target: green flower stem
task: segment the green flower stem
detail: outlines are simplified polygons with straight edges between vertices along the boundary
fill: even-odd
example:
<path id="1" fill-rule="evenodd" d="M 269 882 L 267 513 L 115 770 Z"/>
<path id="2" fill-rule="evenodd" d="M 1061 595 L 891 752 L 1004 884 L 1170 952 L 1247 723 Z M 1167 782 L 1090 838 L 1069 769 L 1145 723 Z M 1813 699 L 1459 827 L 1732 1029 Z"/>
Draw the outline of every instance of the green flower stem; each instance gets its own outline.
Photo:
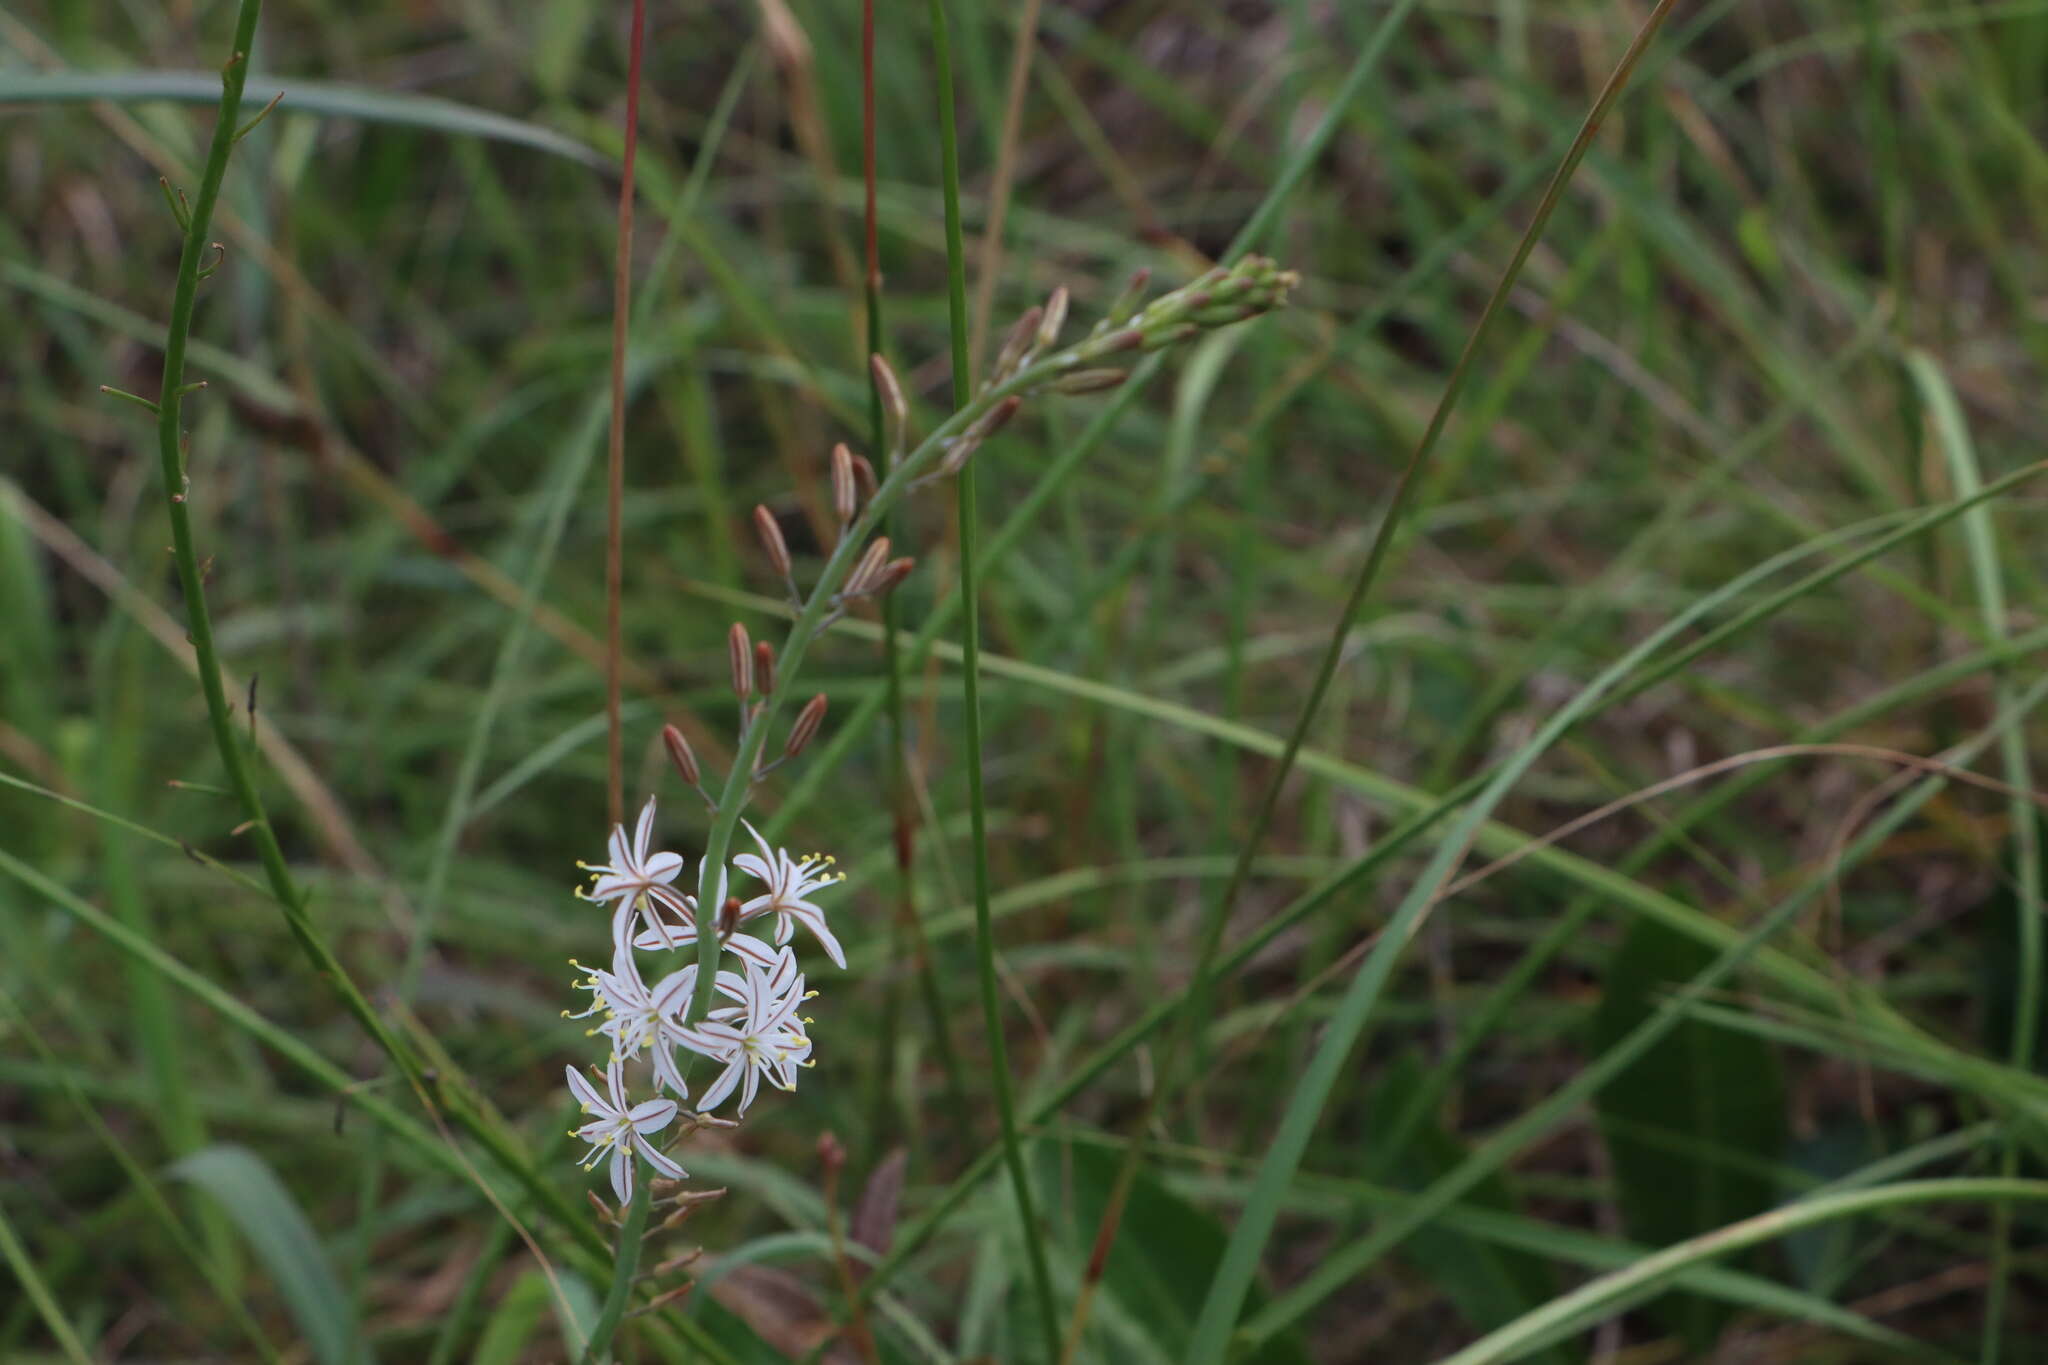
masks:
<path id="1" fill-rule="evenodd" d="M 193 319 L 202 260 L 209 248 L 208 233 L 232 149 L 261 0 L 240 0 L 231 55 L 221 74 L 223 90 L 199 190 L 193 199 L 177 272 L 158 405 L 159 451 L 176 566 L 186 607 L 188 629 L 215 742 L 232 790 L 246 818 L 267 882 L 297 943 L 341 997 L 346 1007 L 417 1088 L 423 1085 L 421 1070 L 410 1052 L 384 1024 L 310 923 L 304 896 L 292 876 L 262 802 L 227 699 L 191 525 L 189 490 L 182 455 L 181 417 L 186 355 Z"/>
<path id="2" fill-rule="evenodd" d="M 620 1228 L 611 1284 L 581 1358 L 582 1365 L 598 1365 L 607 1358 L 611 1342 L 630 1304 L 652 1198 L 652 1180 L 644 1178 L 638 1181 Z"/>

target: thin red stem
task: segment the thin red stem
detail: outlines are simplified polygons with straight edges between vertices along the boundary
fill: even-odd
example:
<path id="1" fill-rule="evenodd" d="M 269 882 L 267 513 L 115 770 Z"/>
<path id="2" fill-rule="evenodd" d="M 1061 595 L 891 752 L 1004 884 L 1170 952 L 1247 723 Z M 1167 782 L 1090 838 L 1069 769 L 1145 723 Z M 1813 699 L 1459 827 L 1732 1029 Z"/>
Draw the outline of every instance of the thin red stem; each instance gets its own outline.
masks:
<path id="1" fill-rule="evenodd" d="M 645 0 L 632 0 L 621 181 L 617 218 L 611 365 L 611 406 L 608 451 L 606 579 L 606 706 L 608 729 L 607 799 L 610 821 L 615 824 L 623 821 L 622 645 L 621 618 L 623 555 L 624 424 L 636 151 L 645 31 Z"/>

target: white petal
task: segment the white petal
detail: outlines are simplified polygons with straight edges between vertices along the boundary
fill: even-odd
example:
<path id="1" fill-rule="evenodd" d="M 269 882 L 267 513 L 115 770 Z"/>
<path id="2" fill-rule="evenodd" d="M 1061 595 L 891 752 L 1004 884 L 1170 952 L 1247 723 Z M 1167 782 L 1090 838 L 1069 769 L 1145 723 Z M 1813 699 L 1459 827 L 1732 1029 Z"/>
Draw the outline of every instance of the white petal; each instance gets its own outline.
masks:
<path id="1" fill-rule="evenodd" d="M 777 954 L 767 943 L 749 935 L 735 933 L 727 936 L 722 940 L 722 948 L 751 963 L 765 969 L 773 967 Z"/>
<path id="2" fill-rule="evenodd" d="M 633 867 L 623 825 L 614 825 L 608 840 L 608 848 L 610 855 L 610 867 L 615 871 L 621 873 L 630 872 Z"/>
<path id="3" fill-rule="evenodd" d="M 741 871 L 759 880 L 772 884 L 774 880 L 773 865 L 750 853 L 741 853 L 733 858 L 733 865 Z"/>
<path id="4" fill-rule="evenodd" d="M 743 1059 L 735 1057 L 728 1064 L 725 1070 L 701 1095 L 696 1106 L 700 1112 L 708 1112 L 729 1096 L 742 1073 L 749 1071 Z"/>
<path id="5" fill-rule="evenodd" d="M 642 1156 L 660 1173 L 668 1178 L 680 1180 L 687 1177 L 687 1172 L 673 1159 L 658 1149 L 643 1137 L 636 1135 L 635 1142 Z"/>
<path id="6" fill-rule="evenodd" d="M 656 799 L 650 795 L 642 810 L 636 823 L 633 847 L 635 866 L 644 868 L 648 856 L 656 810 Z"/>
<path id="7" fill-rule="evenodd" d="M 609 1064 L 607 1070 L 607 1083 L 613 1102 L 614 1112 L 622 1113 L 629 1107 L 625 1095 L 623 1080 L 623 1065 L 621 1059 L 614 1055 Z"/>
<path id="8" fill-rule="evenodd" d="M 631 1149 L 622 1144 L 613 1150 L 610 1165 L 610 1174 L 612 1186 L 622 1207 L 631 1201 L 633 1187 L 633 1163 Z"/>
<path id="9" fill-rule="evenodd" d="M 644 1133 L 656 1132 L 668 1125 L 676 1117 L 677 1105 L 672 1099 L 652 1099 L 636 1105 L 626 1116 L 637 1132 Z"/>
<path id="10" fill-rule="evenodd" d="M 749 1065 L 745 1070 L 742 1096 L 737 1111 L 738 1116 L 744 1116 L 757 1094 L 758 1090 L 759 1071 Z"/>
<path id="11" fill-rule="evenodd" d="M 613 1112 L 603 1101 L 581 1072 L 573 1066 L 566 1066 L 565 1071 L 569 1087 L 575 1097 L 587 1112 L 603 1114 Z"/>
<path id="12" fill-rule="evenodd" d="M 665 884 L 674 880 L 684 868 L 686 862 L 680 855 L 662 850 L 649 856 L 643 866 L 642 870 L 647 879 L 653 882 Z"/>
<path id="13" fill-rule="evenodd" d="M 800 912 L 791 912 L 791 918 L 800 918 L 838 968 L 844 970 L 847 965 L 843 950 L 837 939 L 826 926 L 822 913 L 816 913 L 814 908 L 814 914 L 805 915 Z"/>
<path id="14" fill-rule="evenodd" d="M 691 965 L 665 977 L 650 991 L 650 1002 L 655 1012 L 674 1017 L 686 1006 L 693 991 L 698 967 Z"/>

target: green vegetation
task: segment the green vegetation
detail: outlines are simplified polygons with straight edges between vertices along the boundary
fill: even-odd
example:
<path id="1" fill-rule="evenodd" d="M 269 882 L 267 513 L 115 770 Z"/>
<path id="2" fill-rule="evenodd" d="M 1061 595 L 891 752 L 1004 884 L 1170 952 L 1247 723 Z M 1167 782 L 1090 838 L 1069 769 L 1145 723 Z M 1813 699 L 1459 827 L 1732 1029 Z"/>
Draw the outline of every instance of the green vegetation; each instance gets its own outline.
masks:
<path id="1" fill-rule="evenodd" d="M 192 0 L 162 7 L 25 0 L 0 28 L 0 995 L 0 1360 L 954 1362 L 2030 1361 L 2048 1356 L 2041 756 L 2048 563 L 2035 551 L 2048 345 L 2048 3 L 1178 4 L 649 5 L 623 289 L 616 301 L 630 0 Z M 571 893 L 648 795 L 708 906 L 758 760 L 822 704 L 823 727 L 753 789 L 753 825 L 847 874 L 819 892 L 849 969 L 804 948 L 815 1065 L 729 1126 L 667 1127 L 686 1181 L 592 1208 L 562 1067 L 592 1060 L 567 959 L 608 962 L 607 913 Z M 736 616 L 782 681 L 736 701 Z M 607 442 L 625 459 L 618 537 L 608 533 Z M 679 1028 L 725 1002 L 702 972 Z M 616 654 L 607 640 L 610 555 L 622 566 Z M 793 561 L 787 591 L 756 504 Z"/>

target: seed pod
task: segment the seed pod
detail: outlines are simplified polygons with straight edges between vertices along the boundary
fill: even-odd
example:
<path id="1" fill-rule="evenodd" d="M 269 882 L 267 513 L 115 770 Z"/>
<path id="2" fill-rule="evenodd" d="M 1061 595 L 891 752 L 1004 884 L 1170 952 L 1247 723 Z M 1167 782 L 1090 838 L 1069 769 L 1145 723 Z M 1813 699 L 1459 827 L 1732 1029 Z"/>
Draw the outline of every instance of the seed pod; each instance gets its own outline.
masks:
<path id="1" fill-rule="evenodd" d="M 665 724 L 662 733 L 663 741 L 675 766 L 685 782 L 693 788 L 701 785 L 701 773 L 694 753 L 682 731 L 673 724 Z"/>
<path id="2" fill-rule="evenodd" d="M 1117 387 L 1127 380 L 1128 372 L 1118 369 L 1092 369 L 1072 372 L 1063 376 L 1052 384 L 1053 391 L 1065 394 L 1082 394 L 1101 391 Z"/>
<path id="3" fill-rule="evenodd" d="M 1020 317 L 1007 336 L 992 368 L 990 376 L 991 383 L 999 383 L 1010 376 L 1024 361 L 1037 334 L 1043 313 L 1041 308 L 1034 306 Z"/>
<path id="4" fill-rule="evenodd" d="M 826 696 L 821 693 L 816 695 L 802 708 L 793 724 L 785 745 L 785 757 L 794 758 L 808 745 L 819 729 L 826 713 L 828 704 Z"/>
<path id="5" fill-rule="evenodd" d="M 1046 350 L 1055 345 L 1065 322 L 1069 307 L 1069 293 L 1064 285 L 1055 288 L 1044 307 L 1042 319 L 1037 331 L 1035 345 L 1037 350 Z"/>
<path id="6" fill-rule="evenodd" d="M 849 597 L 861 596 L 870 590 L 872 579 L 886 561 L 890 543 L 888 537 L 883 536 L 870 543 L 846 579 L 843 594 Z"/>
<path id="7" fill-rule="evenodd" d="M 743 624 L 734 622 L 728 637 L 729 663 L 732 685 L 737 697 L 744 701 L 753 694 L 753 653 L 750 638 Z"/>
<path id="8" fill-rule="evenodd" d="M 772 645 L 766 640 L 754 643 L 754 679 L 760 694 L 764 696 L 771 694 L 775 687 L 775 653 Z"/>
<path id="9" fill-rule="evenodd" d="M 792 563 L 783 533 L 776 518 L 765 505 L 757 505 L 753 513 L 755 528 L 772 566 L 779 577 L 788 578 L 792 575 Z"/>
<path id="10" fill-rule="evenodd" d="M 834 446 L 831 457 L 831 476 L 835 514 L 842 527 L 850 523 L 857 512 L 857 489 L 852 454 L 844 442 Z"/>

